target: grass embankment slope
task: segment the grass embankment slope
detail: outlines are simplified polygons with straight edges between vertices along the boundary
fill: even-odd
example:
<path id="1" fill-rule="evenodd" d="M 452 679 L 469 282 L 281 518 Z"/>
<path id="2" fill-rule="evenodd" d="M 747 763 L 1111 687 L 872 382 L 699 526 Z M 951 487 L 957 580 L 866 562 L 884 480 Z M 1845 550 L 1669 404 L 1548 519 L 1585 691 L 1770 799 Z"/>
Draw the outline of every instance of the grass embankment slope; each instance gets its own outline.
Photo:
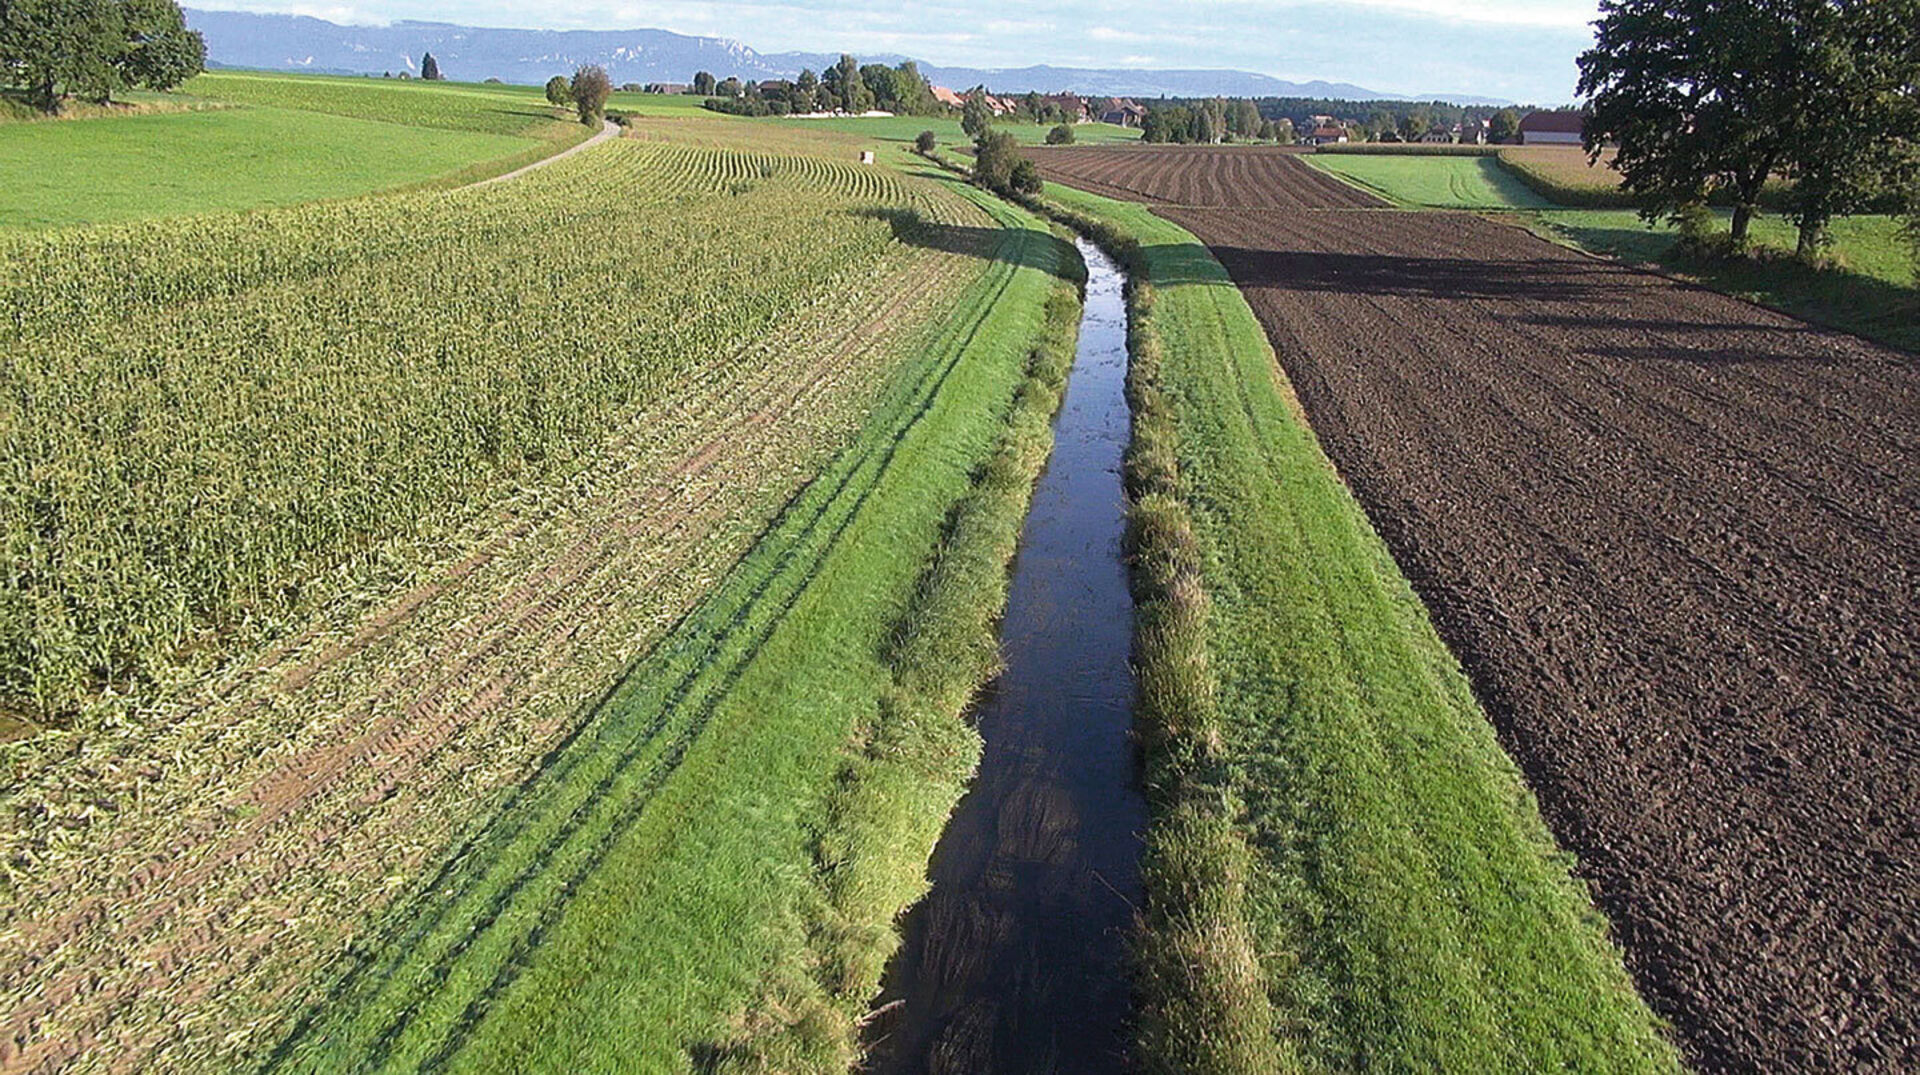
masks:
<path id="1" fill-rule="evenodd" d="M 923 889 L 924 861 L 978 754 L 958 711 L 993 661 L 992 617 L 1004 598 L 1004 569 L 1050 436 L 1047 426 L 1071 352 L 1076 318 L 1072 250 L 1024 215 L 995 206 L 1000 230 L 928 235 L 931 241 L 981 243 L 992 264 L 943 321 L 918 338 L 854 444 L 782 512 L 767 534 L 670 639 L 635 666 L 607 702 L 439 880 L 365 948 L 371 953 L 284 1046 L 279 1067 L 320 1071 L 349 1067 L 612 1071 L 843 1069 L 852 1060 L 853 1029 L 892 949 L 891 919 Z"/>
<path id="2" fill-rule="evenodd" d="M 1679 273 L 1713 288 L 1816 322 L 1911 351 L 1920 350 L 1920 299 L 1911 250 L 1902 236 L 1900 220 L 1882 214 L 1837 219 L 1830 228 L 1829 264 L 1813 268 L 1792 257 L 1797 237 L 1791 224 L 1777 215 L 1761 215 L 1753 224 L 1754 257 L 1705 261 L 1683 255 L 1677 230 L 1666 224 L 1647 225 L 1631 208 L 1605 208 L 1631 204 L 1618 189 L 1618 177 L 1602 164 L 1590 167 L 1583 152 L 1573 147 L 1514 147 L 1489 155 L 1466 156 L 1352 152 L 1311 154 L 1309 162 L 1407 208 L 1512 212 L 1541 235 L 1593 252 Z"/>
<path id="3" fill-rule="evenodd" d="M 537 90 L 514 87 L 218 72 L 194 78 L 180 94 L 146 104 L 149 110 L 68 122 L 0 123 L 0 229 L 29 229 L 183 215 L 349 197 L 398 187 L 460 185 L 528 163 L 587 137 L 586 129 L 548 106 Z"/>
<path id="4" fill-rule="evenodd" d="M 1417 598 L 1307 428 L 1259 324 L 1222 268 L 1193 236 L 1142 208 L 1054 187 L 1050 196 L 1139 245 L 1131 260 L 1151 288 L 1148 311 L 1136 310 L 1136 442 L 1132 459 L 1143 615 L 1143 656 L 1155 830 L 1150 835 L 1148 933 L 1142 938 L 1144 1058 L 1152 1071 L 1398 1071 L 1674 1070 L 1678 1061 L 1631 984 L 1597 914 L 1543 825 L 1531 797 Z"/>

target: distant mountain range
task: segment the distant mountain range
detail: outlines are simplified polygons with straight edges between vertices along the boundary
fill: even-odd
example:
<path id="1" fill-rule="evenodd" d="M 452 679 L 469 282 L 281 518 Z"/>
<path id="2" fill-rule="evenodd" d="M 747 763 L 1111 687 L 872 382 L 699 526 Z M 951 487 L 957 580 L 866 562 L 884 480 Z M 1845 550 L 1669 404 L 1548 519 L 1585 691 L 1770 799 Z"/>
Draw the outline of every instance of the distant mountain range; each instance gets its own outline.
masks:
<path id="1" fill-rule="evenodd" d="M 602 64 L 615 82 L 688 82 L 697 70 L 747 79 L 792 78 L 804 67 L 818 71 L 838 60 L 838 54 L 794 52 L 762 54 L 734 40 L 683 35 L 662 30 L 564 31 L 481 28 L 434 22 L 400 21 L 384 26 L 342 25 L 306 16 L 186 10 L 188 24 L 206 37 L 211 65 L 338 74 L 416 73 L 420 55 L 431 50 L 447 78 L 473 82 L 493 77 L 512 83 L 537 84 L 588 63 Z M 1461 104 L 1508 104 L 1498 99 L 1447 94 L 1416 97 L 1381 93 L 1351 84 L 1319 81 L 1296 83 L 1246 71 L 1089 69 L 1044 66 L 1004 69 L 946 67 L 921 61 L 920 70 L 934 83 L 961 90 L 982 84 L 999 93 L 1054 92 L 1141 97 L 1267 96 L 1378 100 L 1441 100 Z M 900 55 L 861 55 L 861 61 L 896 64 L 908 58 Z"/>

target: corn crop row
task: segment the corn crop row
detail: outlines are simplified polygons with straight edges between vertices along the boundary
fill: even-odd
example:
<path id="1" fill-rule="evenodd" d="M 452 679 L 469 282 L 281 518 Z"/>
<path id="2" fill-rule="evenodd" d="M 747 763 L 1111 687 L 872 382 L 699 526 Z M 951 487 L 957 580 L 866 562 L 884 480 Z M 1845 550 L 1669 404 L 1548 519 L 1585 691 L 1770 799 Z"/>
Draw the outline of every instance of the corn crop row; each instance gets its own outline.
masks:
<path id="1" fill-rule="evenodd" d="M 887 220 L 866 210 L 917 203 L 897 178 L 849 164 L 621 142 L 501 186 L 199 220 L 45 235 L 0 247 L 0 445 L 0 540 L 8 570 L 0 585 L 0 697 L 43 716 L 70 713 L 97 687 L 136 681 L 188 645 L 270 627 L 303 608 L 303 589 L 322 576 L 370 567 L 384 545 L 445 524 L 493 494 L 565 471 L 624 414 L 647 403 L 873 265 L 894 240 Z"/>

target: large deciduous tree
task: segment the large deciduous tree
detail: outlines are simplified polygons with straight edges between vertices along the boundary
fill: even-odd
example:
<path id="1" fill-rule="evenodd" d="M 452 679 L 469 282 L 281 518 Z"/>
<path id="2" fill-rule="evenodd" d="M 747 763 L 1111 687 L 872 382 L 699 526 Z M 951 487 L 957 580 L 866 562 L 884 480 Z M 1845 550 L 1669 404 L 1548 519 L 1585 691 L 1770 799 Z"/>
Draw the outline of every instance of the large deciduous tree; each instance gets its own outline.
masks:
<path id="1" fill-rule="evenodd" d="M 604 116 L 604 109 L 612 89 L 611 80 L 602 66 L 592 64 L 579 67 L 570 84 L 570 96 L 582 123 L 590 124 Z"/>
<path id="2" fill-rule="evenodd" d="M 47 112 L 57 111 L 63 94 L 107 102 L 117 90 L 133 87 L 170 91 L 204 68 L 205 48 L 201 35 L 187 29 L 179 6 L 171 0 L 0 0 L 0 82 L 24 89 L 31 104 Z"/>
<path id="3" fill-rule="evenodd" d="M 1512 109 L 1502 109 L 1491 116 L 1488 121 L 1488 141 L 1492 144 L 1513 144 L 1518 142 L 1520 118 L 1518 112 Z"/>
<path id="4" fill-rule="evenodd" d="M 564 75 L 554 75 L 547 81 L 545 88 L 545 96 L 551 105 L 557 108 L 566 107 L 572 103 L 570 82 Z"/>
<path id="5" fill-rule="evenodd" d="M 1591 98 L 1584 139 L 1590 153 L 1617 142 L 1616 166 L 1649 219 L 1675 214 L 1717 193 L 1733 201 L 1733 241 L 1744 245 L 1768 178 L 1782 173 L 1796 180 L 1789 207 L 1802 232 L 1802 250 L 1814 248 L 1833 214 L 1856 211 L 1911 160 L 1916 86 L 1920 84 L 1920 0 L 1603 0 L 1595 47 L 1580 57 L 1580 93 Z"/>
<path id="6" fill-rule="evenodd" d="M 1920 177 L 1920 0 L 1837 0 L 1803 4 L 1799 39 L 1806 107 L 1797 112 L 1784 171 L 1793 183 L 1786 207 L 1799 232 L 1799 255 L 1811 259 L 1825 244 L 1827 227 L 1832 218 L 1897 205 Z"/>

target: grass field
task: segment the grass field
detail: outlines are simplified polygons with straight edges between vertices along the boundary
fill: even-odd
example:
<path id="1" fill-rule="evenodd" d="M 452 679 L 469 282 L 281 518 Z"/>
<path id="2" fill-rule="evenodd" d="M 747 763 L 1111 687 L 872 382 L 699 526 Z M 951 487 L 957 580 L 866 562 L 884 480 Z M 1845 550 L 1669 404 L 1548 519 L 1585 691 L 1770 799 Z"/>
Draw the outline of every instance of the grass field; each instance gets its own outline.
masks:
<path id="1" fill-rule="evenodd" d="M 80 121 L 0 123 L 0 230 L 25 230 L 236 210 L 348 197 L 395 188 L 459 185 L 502 173 L 583 140 L 590 132 L 548 107 L 536 88 L 216 72 L 196 77 L 177 95 L 137 95 L 139 110 Z"/>
<path id="2" fill-rule="evenodd" d="M 464 170 L 477 161 L 514 157 L 544 143 L 502 134 L 416 127 L 275 108 L 232 108 L 53 123 L 0 125 L 0 229 L 33 229 L 234 210 L 350 196 L 416 183 Z"/>
<path id="3" fill-rule="evenodd" d="M 1213 683 L 1169 679 L 1218 723 L 1159 784 L 1148 919 L 1161 927 L 1144 939 L 1144 962 L 1174 968 L 1148 980 L 1143 1019 L 1150 1068 L 1193 1071 L 1392 1070 L 1674 1070 L 1677 1060 L 1629 981 L 1601 920 L 1547 833 L 1529 793 L 1424 610 L 1307 428 L 1257 320 L 1216 260 L 1190 235 L 1145 209 L 1053 187 L 1053 197 L 1140 245 L 1135 261 L 1153 287 L 1151 322 L 1158 367 L 1157 404 L 1169 418 L 1151 449 L 1171 459 L 1195 538 L 1198 582 L 1209 600 L 1204 648 Z M 1194 782 L 1227 799 L 1236 831 L 1223 836 L 1218 818 L 1181 809 L 1180 787 Z"/>
<path id="4" fill-rule="evenodd" d="M 1315 154 L 1304 157 L 1309 163 L 1403 206 L 1415 208 L 1452 209 L 1548 208 L 1554 204 L 1535 193 L 1501 167 L 1497 160 L 1484 156 Z"/>

